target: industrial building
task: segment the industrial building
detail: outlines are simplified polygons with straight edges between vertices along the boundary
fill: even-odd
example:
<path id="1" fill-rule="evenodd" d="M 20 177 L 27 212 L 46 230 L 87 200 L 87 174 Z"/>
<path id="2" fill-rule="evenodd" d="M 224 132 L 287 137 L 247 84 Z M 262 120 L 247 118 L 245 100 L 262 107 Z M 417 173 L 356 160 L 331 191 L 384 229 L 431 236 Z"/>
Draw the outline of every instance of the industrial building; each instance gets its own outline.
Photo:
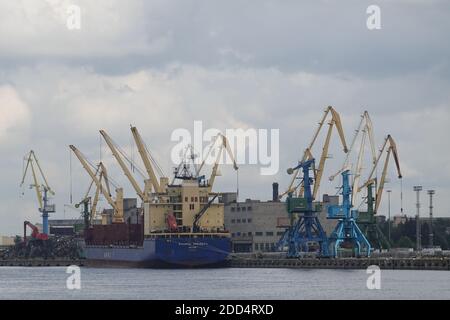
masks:
<path id="1" fill-rule="evenodd" d="M 290 222 L 285 202 L 278 201 L 278 195 L 275 191 L 272 201 L 264 201 L 247 199 L 243 202 L 236 202 L 236 193 L 228 193 L 222 195 L 221 201 L 225 203 L 225 226 L 231 234 L 233 252 L 269 252 L 274 251 L 276 245 L 284 233 Z M 330 234 L 336 226 L 336 221 L 326 219 L 327 206 L 339 204 L 339 197 L 335 196 L 323 195 L 323 202 L 322 211 L 318 214 L 319 220 L 327 234 Z"/>

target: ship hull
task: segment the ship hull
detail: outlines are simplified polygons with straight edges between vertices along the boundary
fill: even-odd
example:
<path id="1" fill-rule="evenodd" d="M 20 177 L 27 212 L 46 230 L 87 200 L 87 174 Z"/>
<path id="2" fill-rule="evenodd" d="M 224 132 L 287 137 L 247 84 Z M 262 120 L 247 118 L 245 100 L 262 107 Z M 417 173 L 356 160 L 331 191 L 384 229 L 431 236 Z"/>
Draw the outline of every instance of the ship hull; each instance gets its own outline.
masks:
<path id="1" fill-rule="evenodd" d="M 86 245 L 84 249 L 85 256 L 90 266 L 138 267 L 179 267 L 188 268 L 218 266 L 223 265 L 231 250 L 231 239 L 227 236 L 196 235 L 174 236 L 166 235 L 154 236 L 144 239 L 142 246 L 120 246 L 112 245 L 106 246 L 90 245 Z"/>

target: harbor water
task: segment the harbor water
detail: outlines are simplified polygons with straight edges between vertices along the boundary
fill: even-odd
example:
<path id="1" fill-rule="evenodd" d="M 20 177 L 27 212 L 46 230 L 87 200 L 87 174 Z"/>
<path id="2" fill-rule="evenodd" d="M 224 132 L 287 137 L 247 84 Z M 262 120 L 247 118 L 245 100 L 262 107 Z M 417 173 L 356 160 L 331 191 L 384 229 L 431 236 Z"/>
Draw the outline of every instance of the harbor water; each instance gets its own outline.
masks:
<path id="1" fill-rule="evenodd" d="M 336 299 L 450 299 L 450 271 L 381 270 L 380 289 L 368 289 L 367 282 L 369 275 L 364 270 L 277 269 L 226 268 L 222 269 L 169 269 L 146 269 L 80 268 L 80 289 L 67 289 L 67 279 L 71 276 L 65 267 L 1 267 L 0 272 L 0 299 L 157 299 L 181 300 L 188 299 Z"/>

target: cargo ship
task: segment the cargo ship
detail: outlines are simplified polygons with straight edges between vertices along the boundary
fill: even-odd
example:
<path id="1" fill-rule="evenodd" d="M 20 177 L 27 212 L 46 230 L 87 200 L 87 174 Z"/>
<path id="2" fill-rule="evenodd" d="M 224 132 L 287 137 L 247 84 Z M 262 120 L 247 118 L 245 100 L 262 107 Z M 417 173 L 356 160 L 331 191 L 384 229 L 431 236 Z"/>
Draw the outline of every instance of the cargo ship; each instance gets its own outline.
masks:
<path id="1" fill-rule="evenodd" d="M 131 129 L 150 177 L 143 190 L 148 190 L 152 187 L 153 192 L 143 192 L 136 186 L 136 192 L 141 191 L 142 205 L 137 211 L 135 217 L 124 215 L 123 189 L 117 187 L 115 199 L 109 194 L 110 187 L 103 184 L 109 180 L 102 162 L 93 170 L 81 152 L 72 145 L 70 147 L 91 177 L 97 189 L 93 202 L 88 196 L 79 204 L 84 203 L 85 228 L 82 246 L 89 265 L 96 266 L 166 267 L 201 267 L 222 266 L 231 251 L 231 234 L 224 228 L 224 203 L 220 199 L 219 194 L 210 192 L 217 172 L 218 162 L 214 165 L 209 181 L 197 174 L 190 173 L 189 164 L 183 163 L 174 171 L 175 177 L 170 185 L 167 177 L 161 177 L 157 182 L 150 163 L 150 157 L 145 155 L 146 150 L 136 128 Z M 100 191 L 113 209 L 103 211 L 101 224 L 92 224 Z M 108 137 L 106 140 L 114 154 L 119 157 Z M 131 174 L 122 166 L 127 177 Z M 223 139 L 222 147 L 226 146 Z M 181 181 L 177 185 L 174 181 Z M 237 167 L 233 158 L 236 171 Z M 134 187 L 135 181 L 131 180 Z"/>

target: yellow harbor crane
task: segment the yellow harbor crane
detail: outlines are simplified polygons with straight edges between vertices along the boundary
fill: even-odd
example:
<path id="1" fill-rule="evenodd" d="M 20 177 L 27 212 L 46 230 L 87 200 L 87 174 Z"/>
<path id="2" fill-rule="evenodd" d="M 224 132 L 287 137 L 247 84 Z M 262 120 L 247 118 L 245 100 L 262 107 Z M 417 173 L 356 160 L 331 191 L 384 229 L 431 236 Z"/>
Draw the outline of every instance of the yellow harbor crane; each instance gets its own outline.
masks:
<path id="1" fill-rule="evenodd" d="M 339 114 L 332 106 L 328 106 L 326 109 L 317 129 L 314 134 L 312 139 L 305 151 L 300 163 L 303 163 L 314 158 L 311 150 L 312 150 L 329 114 L 331 114 L 331 118 L 328 124 L 328 129 L 324 145 L 323 144 L 322 152 L 317 169 L 315 167 L 314 170 L 315 180 L 313 190 L 313 199 L 316 198 L 320 185 L 323 174 L 325 163 L 328 156 L 328 152 L 333 128 L 336 127 L 345 153 L 349 152 L 348 151 L 341 120 Z M 278 197 L 281 198 L 290 193 L 294 194 L 300 186 L 300 189 L 297 196 L 303 196 L 303 188 L 299 185 L 295 185 L 295 181 L 299 178 L 300 173 L 300 169 L 296 169 L 292 174 L 293 176 L 287 190 Z"/>
<path id="2" fill-rule="evenodd" d="M 107 193 L 111 194 L 110 188 L 109 181 L 106 168 L 101 161 L 97 166 L 96 173 L 95 171 L 95 176 L 97 176 L 100 183 L 100 188 L 96 187 L 93 199 L 91 198 L 90 193 L 92 188 L 95 183 L 92 179 L 86 193 L 83 199 L 79 203 L 75 204 L 75 208 L 79 208 L 83 203 L 84 207 L 84 211 L 83 209 L 85 227 L 91 227 L 97 213 L 97 207 L 99 199 L 101 193 L 103 188 L 106 188 Z M 89 203 L 91 207 L 89 211 Z M 102 185 L 104 181 L 105 186 Z"/>
<path id="3" fill-rule="evenodd" d="M 83 167 L 89 175 L 96 186 L 102 193 L 105 198 L 114 211 L 113 218 L 113 223 L 124 223 L 123 204 L 123 188 L 116 188 L 116 194 L 115 201 L 112 197 L 107 188 L 102 188 L 102 183 L 100 179 L 91 168 L 92 167 L 83 154 L 74 146 L 70 144 L 70 149 L 72 150 L 79 160 Z M 107 172 L 103 165 L 103 172 Z"/>
<path id="4" fill-rule="evenodd" d="M 375 161 L 367 181 L 360 187 L 355 186 L 358 192 L 360 192 L 367 187 L 367 211 L 359 211 L 359 213 L 357 221 L 364 233 L 370 240 L 372 243 L 376 243 L 380 249 L 384 247 L 390 248 L 390 244 L 388 240 L 381 231 L 377 224 L 375 216 L 379 209 L 383 193 L 384 186 L 386 179 L 388 165 L 391 154 L 393 155 L 396 165 L 399 179 L 402 178 L 396 144 L 391 136 L 387 136 L 378 156 Z M 383 167 L 378 188 L 377 187 L 378 178 L 374 177 L 376 168 L 377 168 L 384 152 L 386 152 L 386 156 Z M 374 209 L 373 189 L 374 184 L 376 192 L 375 201 L 375 207 Z M 402 190 L 401 192 L 401 198 L 402 196 Z"/>
<path id="5" fill-rule="evenodd" d="M 384 187 L 386 181 L 387 169 L 389 164 L 390 156 L 393 155 L 397 170 L 398 178 L 402 180 L 402 175 L 399 160 L 397 148 L 396 144 L 394 140 L 390 134 L 385 139 L 384 143 L 380 150 L 375 162 L 369 175 L 369 177 L 366 183 L 362 185 L 359 189 L 360 190 L 374 184 L 378 184 L 375 201 L 375 213 L 378 212 L 381 203 L 382 195 Z M 374 177 L 375 171 L 379 164 L 384 152 L 386 152 L 382 174 L 378 183 L 378 178 Z"/>
<path id="6" fill-rule="evenodd" d="M 30 187 L 35 189 L 38 202 L 39 206 L 38 211 L 42 213 L 43 223 L 43 233 L 47 235 L 49 234 L 48 225 L 48 214 L 55 212 L 55 205 L 48 205 L 48 194 L 53 195 L 55 194 L 49 185 L 45 175 L 33 150 L 31 150 L 25 158 L 27 162 L 24 171 L 20 186 L 23 186 L 29 167 L 31 169 L 33 180 L 33 184 L 30 185 Z M 35 166 L 36 166 L 45 184 L 40 184 L 38 178 Z"/>

